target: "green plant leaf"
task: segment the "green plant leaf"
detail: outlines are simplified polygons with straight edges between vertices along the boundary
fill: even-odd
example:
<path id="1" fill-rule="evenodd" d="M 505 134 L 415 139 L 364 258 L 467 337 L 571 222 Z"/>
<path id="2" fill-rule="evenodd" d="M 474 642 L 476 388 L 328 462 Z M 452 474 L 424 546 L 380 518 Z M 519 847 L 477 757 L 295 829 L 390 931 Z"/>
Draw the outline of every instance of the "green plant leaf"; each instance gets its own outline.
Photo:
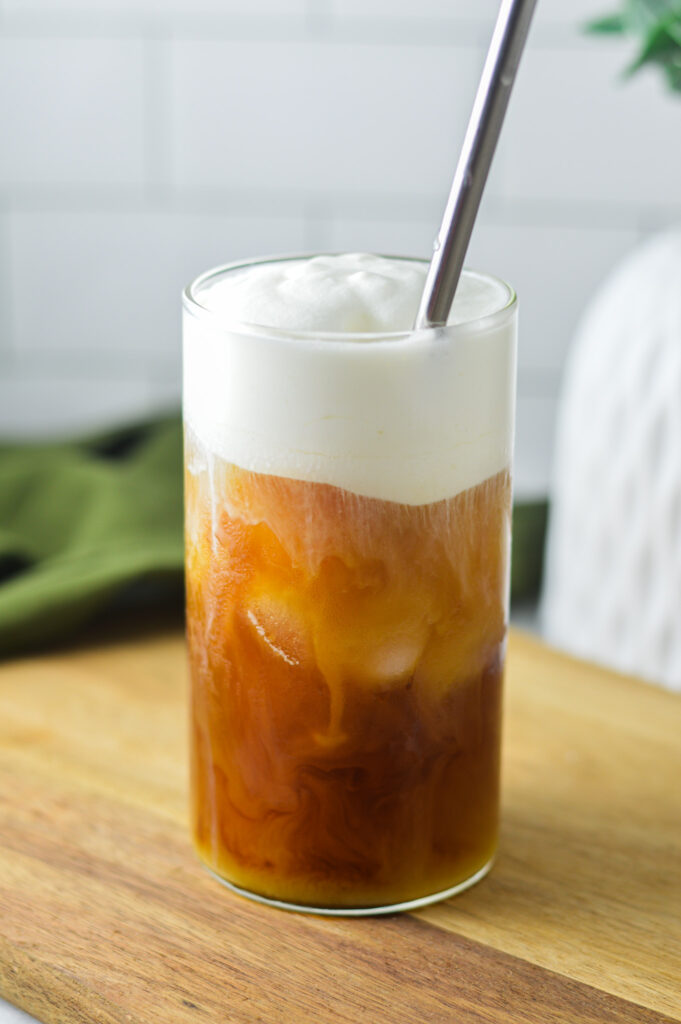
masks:
<path id="1" fill-rule="evenodd" d="M 626 0 L 624 15 L 627 26 L 633 34 L 646 34 L 658 25 L 669 20 L 681 20 L 681 7 L 676 0 Z"/>
<path id="2" fill-rule="evenodd" d="M 670 66 L 665 69 L 668 85 L 672 91 L 681 92 L 681 65 L 677 67 Z"/>
<path id="3" fill-rule="evenodd" d="M 624 73 L 627 78 L 644 66 L 657 66 L 662 71 L 670 88 L 676 92 L 681 92 L 681 0 L 620 0 L 620 11 L 592 22 L 585 27 L 587 31 L 594 33 L 628 35 L 639 39 L 639 49 L 637 57 Z"/>
<path id="4" fill-rule="evenodd" d="M 664 63 L 677 48 L 677 44 L 670 36 L 665 28 L 654 28 L 644 40 L 641 48 L 628 73 L 631 75 L 648 63 Z"/>
<path id="5" fill-rule="evenodd" d="M 626 25 L 624 17 L 620 14 L 614 14 L 589 22 L 584 26 L 586 32 L 597 34 L 620 34 L 625 31 Z"/>
<path id="6" fill-rule="evenodd" d="M 629 76 L 647 64 L 656 64 L 674 68 L 681 57 L 681 45 L 670 32 L 668 25 L 661 23 L 649 32 L 637 57 L 627 71 Z"/>

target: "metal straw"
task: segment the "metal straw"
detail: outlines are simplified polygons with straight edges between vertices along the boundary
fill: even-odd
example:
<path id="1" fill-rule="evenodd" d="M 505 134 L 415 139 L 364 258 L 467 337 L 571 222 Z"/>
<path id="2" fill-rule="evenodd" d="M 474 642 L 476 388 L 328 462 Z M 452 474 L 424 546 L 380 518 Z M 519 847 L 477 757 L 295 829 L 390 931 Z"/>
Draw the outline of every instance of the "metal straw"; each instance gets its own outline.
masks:
<path id="1" fill-rule="evenodd" d="M 503 123 L 511 91 L 529 30 L 537 0 L 502 0 L 501 6 L 478 89 L 443 219 L 436 241 L 415 325 L 415 329 L 446 325 L 458 284 L 483 191 Z"/>

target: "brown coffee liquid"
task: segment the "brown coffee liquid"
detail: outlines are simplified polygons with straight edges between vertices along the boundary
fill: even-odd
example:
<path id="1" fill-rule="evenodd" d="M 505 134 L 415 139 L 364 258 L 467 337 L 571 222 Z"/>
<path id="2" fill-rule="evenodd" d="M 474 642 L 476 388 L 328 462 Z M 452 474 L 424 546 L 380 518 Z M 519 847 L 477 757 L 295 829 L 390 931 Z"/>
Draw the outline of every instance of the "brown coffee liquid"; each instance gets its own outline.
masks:
<path id="1" fill-rule="evenodd" d="M 331 486 L 246 472 L 205 453 L 188 437 L 186 482 L 188 631 L 192 681 L 192 787 L 195 840 L 202 859 L 225 880 L 265 897 L 323 908 L 379 907 L 437 893 L 468 879 L 493 857 L 497 834 L 501 708 L 510 500 L 510 477 L 504 472 L 451 499 L 419 507 L 361 497 Z"/>

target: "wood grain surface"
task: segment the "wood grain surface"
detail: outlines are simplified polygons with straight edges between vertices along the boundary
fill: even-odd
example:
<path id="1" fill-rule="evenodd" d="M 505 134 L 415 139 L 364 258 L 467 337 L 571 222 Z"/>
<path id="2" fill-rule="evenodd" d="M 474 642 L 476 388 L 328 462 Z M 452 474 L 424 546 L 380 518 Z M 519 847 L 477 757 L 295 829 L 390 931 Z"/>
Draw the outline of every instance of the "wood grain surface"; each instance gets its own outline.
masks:
<path id="1" fill-rule="evenodd" d="M 0 994 L 51 1024 L 123 1024 L 392 1022 L 528 1022 L 681 1022 L 681 699 L 563 657 L 518 634 L 510 642 L 505 735 L 503 837 L 498 863 L 488 879 L 461 897 L 409 916 L 351 920 L 307 917 L 264 908 L 228 893 L 201 870 L 191 849 L 186 826 L 186 671 L 182 636 L 177 631 L 13 662 L 0 668 Z"/>

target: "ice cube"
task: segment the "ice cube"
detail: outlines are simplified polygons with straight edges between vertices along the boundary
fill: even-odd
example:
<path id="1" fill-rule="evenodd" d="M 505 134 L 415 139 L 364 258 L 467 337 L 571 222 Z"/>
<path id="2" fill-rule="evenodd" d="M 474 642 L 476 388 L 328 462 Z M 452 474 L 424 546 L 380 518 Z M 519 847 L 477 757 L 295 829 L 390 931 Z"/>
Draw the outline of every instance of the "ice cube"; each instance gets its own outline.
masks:
<path id="1" fill-rule="evenodd" d="M 394 637 L 377 645 L 367 648 L 363 660 L 362 670 L 364 675 L 368 676 L 372 681 L 383 684 L 403 682 L 409 678 L 413 673 L 423 650 L 425 638 L 421 633 L 411 635 L 407 634 Z"/>
<path id="2" fill-rule="evenodd" d="M 286 595 L 261 592 L 251 598 L 245 611 L 246 617 L 259 639 L 269 652 L 288 665 L 294 667 L 301 666 L 308 662 L 312 656 L 308 625 L 302 612 L 291 598 L 287 599 Z"/>

